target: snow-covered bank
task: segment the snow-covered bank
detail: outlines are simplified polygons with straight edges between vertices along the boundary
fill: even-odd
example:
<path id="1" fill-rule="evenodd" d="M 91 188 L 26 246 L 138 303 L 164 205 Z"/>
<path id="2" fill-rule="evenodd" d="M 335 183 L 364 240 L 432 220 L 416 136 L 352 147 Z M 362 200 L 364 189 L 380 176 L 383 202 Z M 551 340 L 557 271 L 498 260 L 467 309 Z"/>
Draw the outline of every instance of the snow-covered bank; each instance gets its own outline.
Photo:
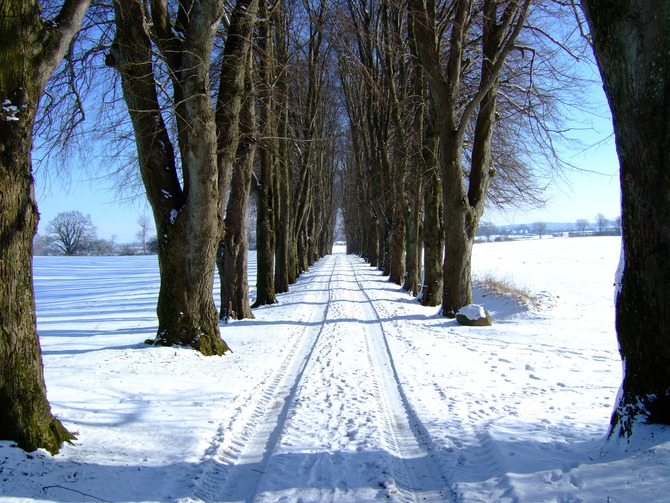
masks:
<path id="1" fill-rule="evenodd" d="M 670 435 L 664 427 L 648 427 L 645 440 L 623 449 L 602 442 L 621 377 L 613 320 L 612 285 L 620 248 L 619 238 L 585 238 L 479 244 L 475 247 L 474 274 L 507 278 L 539 297 L 541 306 L 525 311 L 510 299 L 477 293 L 477 298 L 494 316 L 493 328 L 466 328 L 436 315 L 436 308 L 424 308 L 359 259 L 339 254 L 321 260 L 275 305 L 255 310 L 256 319 L 222 325 L 222 335 L 235 351 L 231 356 L 205 358 L 187 349 L 146 347 L 141 341 L 154 336 L 158 278 L 155 257 L 76 258 L 36 258 L 35 277 L 39 324 L 49 396 L 54 412 L 79 439 L 53 458 L 40 451 L 29 455 L 0 441 L 0 501 L 166 501 L 203 499 L 209 501 L 365 501 L 390 498 L 401 501 L 452 501 L 587 502 L 666 501 L 670 490 Z"/>

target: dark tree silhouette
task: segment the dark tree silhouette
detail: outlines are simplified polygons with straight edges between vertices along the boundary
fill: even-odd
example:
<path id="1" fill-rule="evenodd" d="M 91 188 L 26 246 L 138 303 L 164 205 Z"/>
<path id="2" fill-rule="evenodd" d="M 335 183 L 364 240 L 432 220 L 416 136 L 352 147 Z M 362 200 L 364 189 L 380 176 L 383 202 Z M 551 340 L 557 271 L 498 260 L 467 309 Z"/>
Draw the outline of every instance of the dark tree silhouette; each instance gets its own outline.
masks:
<path id="1" fill-rule="evenodd" d="M 670 99 L 670 0 L 623 0 L 615 3 L 604 0 L 585 0 L 582 4 L 589 25 L 595 53 L 613 117 L 616 145 L 619 158 L 622 196 L 623 272 L 616 301 L 616 328 L 625 371 L 621 392 L 611 422 L 611 435 L 631 436 L 638 422 L 670 424 L 670 197 Z"/>

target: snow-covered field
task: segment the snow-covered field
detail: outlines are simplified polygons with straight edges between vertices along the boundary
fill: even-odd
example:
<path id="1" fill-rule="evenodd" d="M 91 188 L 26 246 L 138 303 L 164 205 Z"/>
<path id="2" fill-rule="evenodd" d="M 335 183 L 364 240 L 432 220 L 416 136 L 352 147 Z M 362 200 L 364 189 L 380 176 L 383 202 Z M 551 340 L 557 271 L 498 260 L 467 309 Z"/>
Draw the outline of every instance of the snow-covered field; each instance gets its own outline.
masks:
<path id="1" fill-rule="evenodd" d="M 319 261 L 276 305 L 255 310 L 256 320 L 234 321 L 220 328 L 234 354 L 206 358 L 188 349 L 148 347 L 141 342 L 154 336 L 158 275 L 155 257 L 86 258 L 38 257 L 35 261 L 35 286 L 48 392 L 54 412 L 78 438 L 54 457 L 40 451 L 28 455 L 6 441 L 0 442 L 0 501 L 119 501 L 339 501 L 556 502 L 662 502 L 670 499 L 670 429 L 645 426 L 640 439 L 629 445 L 604 441 L 621 374 L 614 327 L 613 279 L 620 251 L 620 238 L 601 237 L 476 244 L 474 274 L 510 280 L 536 296 L 539 303 L 527 309 L 508 297 L 489 295 L 479 288 L 475 299 L 493 313 L 494 327 L 468 328 L 438 316 L 436 308 L 425 308 L 356 257 L 336 253 Z"/>

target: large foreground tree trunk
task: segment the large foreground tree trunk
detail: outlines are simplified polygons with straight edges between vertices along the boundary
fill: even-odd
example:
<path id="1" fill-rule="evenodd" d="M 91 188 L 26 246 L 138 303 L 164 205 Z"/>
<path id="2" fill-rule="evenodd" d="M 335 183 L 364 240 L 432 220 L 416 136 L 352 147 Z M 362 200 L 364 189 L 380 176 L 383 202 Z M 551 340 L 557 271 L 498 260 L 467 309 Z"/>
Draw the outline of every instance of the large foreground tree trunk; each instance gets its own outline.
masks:
<path id="1" fill-rule="evenodd" d="M 32 272 L 32 240 L 36 231 L 38 216 L 33 184 L 31 157 L 33 125 L 38 102 L 49 77 L 61 61 L 67 46 L 78 29 L 88 5 L 89 0 L 74 0 L 65 2 L 60 13 L 53 23 L 42 23 L 38 2 L 26 0 L 4 0 L 0 6 L 0 159 L 0 439 L 14 440 L 21 448 L 30 451 L 43 447 L 55 455 L 63 442 L 74 438 L 53 415 L 47 400 L 39 340 L 37 335 Z"/>
<path id="2" fill-rule="evenodd" d="M 670 101 L 670 0 L 630 0 L 614 3 L 598 0 L 586 0 L 583 4 L 590 27 L 595 51 L 613 117 L 622 191 L 623 273 L 616 301 L 616 327 L 625 371 L 618 403 L 612 417 L 610 435 L 631 436 L 636 422 L 670 424 Z"/>

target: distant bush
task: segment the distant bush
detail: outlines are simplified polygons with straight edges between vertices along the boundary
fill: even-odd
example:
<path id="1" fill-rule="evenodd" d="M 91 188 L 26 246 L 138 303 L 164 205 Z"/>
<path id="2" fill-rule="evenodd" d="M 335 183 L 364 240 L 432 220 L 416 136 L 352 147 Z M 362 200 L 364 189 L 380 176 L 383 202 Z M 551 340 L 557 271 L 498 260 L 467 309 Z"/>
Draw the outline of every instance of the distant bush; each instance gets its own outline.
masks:
<path id="1" fill-rule="evenodd" d="M 121 245 L 118 249 L 117 254 L 123 256 L 129 256 L 136 255 L 138 251 L 136 246 L 131 245 L 127 244 L 125 245 Z"/>

